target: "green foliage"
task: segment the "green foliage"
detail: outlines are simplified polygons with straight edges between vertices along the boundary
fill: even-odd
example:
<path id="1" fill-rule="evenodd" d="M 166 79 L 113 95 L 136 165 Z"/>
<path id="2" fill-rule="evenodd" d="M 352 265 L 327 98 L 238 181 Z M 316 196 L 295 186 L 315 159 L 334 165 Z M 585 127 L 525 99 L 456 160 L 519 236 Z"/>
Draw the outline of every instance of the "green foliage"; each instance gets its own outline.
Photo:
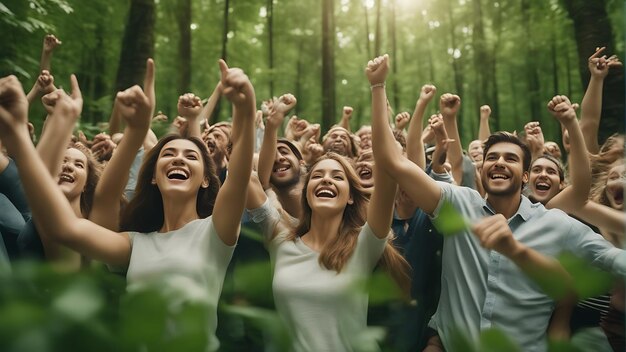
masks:
<path id="1" fill-rule="evenodd" d="M 612 275 L 604 271 L 598 269 L 590 265 L 588 261 L 578 257 L 568 252 L 560 254 L 558 259 L 561 264 L 570 275 L 572 279 L 572 285 L 577 297 L 581 300 L 600 295 L 609 291 L 614 281 Z"/>
<path id="2" fill-rule="evenodd" d="M 450 202 L 444 201 L 439 212 L 438 216 L 433 221 L 434 226 L 437 228 L 438 232 L 445 236 L 450 236 L 455 235 L 469 228 L 469 223 L 456 209 Z"/>

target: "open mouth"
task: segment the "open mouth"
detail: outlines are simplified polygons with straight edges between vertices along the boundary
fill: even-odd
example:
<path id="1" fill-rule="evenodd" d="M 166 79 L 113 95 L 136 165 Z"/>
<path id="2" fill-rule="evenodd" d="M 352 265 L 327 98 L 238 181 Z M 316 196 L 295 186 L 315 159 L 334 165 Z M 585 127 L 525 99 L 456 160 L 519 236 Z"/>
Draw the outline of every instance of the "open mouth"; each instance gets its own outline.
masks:
<path id="1" fill-rule="evenodd" d="M 190 177 L 187 171 L 182 169 L 171 169 L 167 174 L 168 179 L 173 180 L 186 180 Z"/>
<path id="2" fill-rule="evenodd" d="M 285 172 L 291 168 L 291 166 L 289 165 L 279 165 L 275 167 L 273 171 L 279 173 Z"/>
<path id="3" fill-rule="evenodd" d="M 210 140 L 207 142 L 207 146 L 208 148 L 210 153 L 213 153 L 215 150 L 216 146 L 214 142 Z"/>
<path id="4" fill-rule="evenodd" d="M 368 168 L 363 166 L 364 167 L 359 168 L 358 172 L 359 178 L 363 180 L 367 180 L 371 179 L 373 175 L 371 169 Z"/>
<path id="5" fill-rule="evenodd" d="M 75 181 L 75 179 L 70 175 L 65 173 L 61 173 L 59 177 L 59 181 L 58 184 L 65 183 L 74 183 Z"/>
<path id="6" fill-rule="evenodd" d="M 616 186 L 611 186 L 607 187 L 607 190 L 611 195 L 614 201 L 617 205 L 623 205 L 624 191 L 623 185 L 614 185 Z"/>
<path id="7" fill-rule="evenodd" d="M 336 196 L 336 194 L 332 189 L 328 188 L 320 188 L 315 192 L 315 196 L 319 198 L 335 198 Z"/>
<path id="8" fill-rule="evenodd" d="M 548 183 L 544 182 L 537 182 L 535 185 L 536 190 L 541 191 L 546 191 L 550 190 L 551 186 Z"/>
<path id="9" fill-rule="evenodd" d="M 502 173 L 492 173 L 490 176 L 491 179 L 493 180 L 497 180 L 501 179 L 504 180 L 508 180 L 510 178 L 509 176 Z"/>

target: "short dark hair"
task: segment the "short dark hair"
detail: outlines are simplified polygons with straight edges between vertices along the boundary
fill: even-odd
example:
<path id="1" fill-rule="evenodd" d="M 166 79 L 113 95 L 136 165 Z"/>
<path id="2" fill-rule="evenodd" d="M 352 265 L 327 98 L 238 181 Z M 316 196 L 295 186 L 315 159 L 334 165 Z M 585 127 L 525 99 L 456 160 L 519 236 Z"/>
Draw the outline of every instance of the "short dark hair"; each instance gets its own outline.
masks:
<path id="1" fill-rule="evenodd" d="M 516 135 L 505 131 L 500 131 L 490 135 L 483 145 L 483 160 L 485 160 L 490 148 L 494 145 L 500 143 L 509 143 L 517 145 L 522 149 L 523 155 L 523 165 L 524 171 L 528 171 L 530 167 L 531 163 L 531 154 L 530 150 L 527 145 L 522 142 L 520 138 Z"/>

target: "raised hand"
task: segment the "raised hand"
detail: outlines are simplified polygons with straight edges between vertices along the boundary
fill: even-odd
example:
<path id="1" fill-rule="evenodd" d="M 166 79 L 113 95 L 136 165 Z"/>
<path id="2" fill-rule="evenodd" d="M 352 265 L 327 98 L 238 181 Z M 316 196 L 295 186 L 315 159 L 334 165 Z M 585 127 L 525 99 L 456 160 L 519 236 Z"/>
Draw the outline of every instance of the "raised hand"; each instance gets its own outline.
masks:
<path id="1" fill-rule="evenodd" d="M 123 91 L 117 93 L 114 107 L 125 122 L 129 128 L 140 129 L 145 129 L 149 128 L 152 116 L 152 107 L 149 99 L 144 92 L 139 86 L 136 85 Z"/>
<path id="2" fill-rule="evenodd" d="M 112 140 L 108 134 L 100 133 L 94 137 L 93 143 L 91 148 L 90 148 L 95 157 L 101 160 L 109 160 L 114 150 L 117 146 Z"/>
<path id="3" fill-rule="evenodd" d="M 48 115 L 52 114 L 57 101 L 60 97 L 60 89 L 57 89 L 43 96 L 42 96 L 41 100 L 45 110 L 47 111 Z"/>
<path id="4" fill-rule="evenodd" d="M 61 89 L 56 90 L 59 94 L 54 107 L 53 115 L 60 115 L 69 118 L 77 119 L 82 111 L 83 103 L 82 94 L 80 90 L 76 76 L 72 74 L 70 78 L 72 91 L 70 95 Z"/>
<path id="5" fill-rule="evenodd" d="M 235 107 L 242 108 L 250 108 L 250 104 L 253 109 L 255 105 L 254 89 L 249 79 L 241 69 L 237 68 L 229 68 L 225 61 L 220 59 L 219 61 L 219 65 L 221 73 L 221 82 L 223 89 L 223 94 L 228 100 L 232 102 Z"/>
<path id="6" fill-rule="evenodd" d="M 480 107 L 480 118 L 483 119 L 488 119 L 490 116 L 492 111 L 489 105 L 484 105 Z"/>
<path id="7" fill-rule="evenodd" d="M 187 93 L 180 96 L 178 102 L 177 106 L 178 114 L 179 115 L 188 119 L 191 118 L 195 118 L 199 116 L 202 110 L 203 106 L 200 98 L 192 93 Z"/>
<path id="8" fill-rule="evenodd" d="M 561 95 L 556 95 L 548 102 L 547 107 L 549 112 L 562 124 L 566 124 L 575 120 L 576 118 L 576 114 L 575 110 L 577 105 L 571 103 L 567 96 Z"/>
<path id="9" fill-rule="evenodd" d="M 286 127 L 285 132 L 286 137 L 293 140 L 299 140 L 302 136 L 306 130 L 309 125 L 308 121 L 304 119 L 300 119 L 294 115 L 290 119 Z"/>
<path id="10" fill-rule="evenodd" d="M 419 99 L 427 103 L 431 101 L 434 96 L 435 96 L 437 89 L 434 85 L 427 84 L 422 86 L 420 94 Z"/>
<path id="11" fill-rule="evenodd" d="M 148 58 L 146 62 L 146 72 L 144 78 L 143 91 L 148 99 L 151 108 L 150 112 L 150 116 L 154 116 L 155 109 L 156 105 L 155 84 L 155 64 L 152 58 Z"/>
<path id="12" fill-rule="evenodd" d="M 526 124 L 524 128 L 526 139 L 527 144 L 533 156 L 533 159 L 542 154 L 545 142 L 544 138 L 539 122 L 532 121 Z"/>
<path id="13" fill-rule="evenodd" d="M 461 98 L 457 95 L 449 93 L 444 93 L 440 98 L 440 111 L 443 116 L 446 117 L 456 116 L 460 107 L 461 103 Z"/>
<path id="14" fill-rule="evenodd" d="M 58 46 L 62 44 L 62 42 L 52 34 L 49 34 L 44 37 L 43 44 L 43 51 L 46 52 L 51 52 Z"/>
<path id="15" fill-rule="evenodd" d="M 435 136 L 436 146 L 432 156 L 432 167 L 433 171 L 437 173 L 441 173 L 445 172 L 445 168 L 443 166 L 446 160 L 448 147 L 448 144 L 454 140 L 449 139 L 447 134 L 442 116 L 439 114 L 436 115 L 432 115 L 429 120 L 429 125 Z"/>
<path id="16" fill-rule="evenodd" d="M 407 112 L 401 112 L 395 116 L 395 127 L 397 130 L 401 130 L 405 129 L 409 122 L 411 117 L 409 113 Z"/>
<path id="17" fill-rule="evenodd" d="M 9 135 L 13 134 L 20 128 L 26 132 L 27 117 L 28 111 L 28 103 L 21 84 L 15 76 L 11 75 L 0 79 L 0 138 L 4 138 Z"/>
<path id="18" fill-rule="evenodd" d="M 287 93 L 274 100 L 270 113 L 278 113 L 284 115 L 290 111 L 296 104 L 297 100 L 293 94 Z"/>
<path id="19" fill-rule="evenodd" d="M 385 55 L 377 57 L 369 61 L 365 70 L 366 74 L 371 86 L 384 84 L 388 74 L 389 66 L 389 57 L 386 53 Z"/>
<path id="20" fill-rule="evenodd" d="M 600 47 L 596 48 L 596 52 L 589 57 L 588 62 L 588 67 L 592 77 L 603 79 L 608 75 L 609 69 L 611 67 L 617 67 L 622 66 L 622 64 L 617 57 L 618 56 L 613 55 L 607 59 L 606 55 L 601 55 L 607 47 Z"/>
<path id="21" fill-rule="evenodd" d="M 48 70 L 42 70 L 36 82 L 37 88 L 40 92 L 46 93 L 50 93 L 51 92 L 55 89 L 54 86 L 54 78 L 50 73 Z"/>
<path id="22" fill-rule="evenodd" d="M 353 112 L 353 108 L 349 106 L 344 106 L 342 112 L 343 114 L 342 118 L 344 118 L 348 120 L 352 117 Z"/>

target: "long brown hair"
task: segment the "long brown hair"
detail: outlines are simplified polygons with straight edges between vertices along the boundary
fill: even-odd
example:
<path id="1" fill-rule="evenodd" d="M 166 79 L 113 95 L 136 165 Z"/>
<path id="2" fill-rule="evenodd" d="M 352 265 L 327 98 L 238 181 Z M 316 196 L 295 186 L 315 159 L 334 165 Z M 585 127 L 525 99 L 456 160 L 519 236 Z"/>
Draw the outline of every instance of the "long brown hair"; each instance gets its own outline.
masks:
<path id="1" fill-rule="evenodd" d="M 191 141 L 199 148 L 204 167 L 204 175 L 209 181 L 208 188 L 200 187 L 197 194 L 196 203 L 196 208 L 200 218 L 206 218 L 212 214 L 214 203 L 220 186 L 220 182 L 216 175 L 214 163 L 210 157 L 206 146 L 199 138 L 193 137 L 185 138 L 177 134 L 171 134 L 163 137 L 158 142 L 147 154 L 138 175 L 137 184 L 135 195 L 123 212 L 120 223 L 122 231 L 134 231 L 146 233 L 156 231 L 162 227 L 164 220 L 163 202 L 161 193 L 157 186 L 152 183 L 159 155 L 163 147 L 172 140 L 183 139 Z"/>
<path id="2" fill-rule="evenodd" d="M 70 143 L 67 148 L 73 148 L 78 150 L 86 156 L 87 163 L 86 168 L 86 177 L 87 175 L 85 186 L 80 197 L 80 205 L 81 213 L 84 218 L 88 218 L 93 205 L 94 196 L 96 187 L 102 172 L 102 166 L 96 159 L 91 151 L 83 144 L 79 142 L 74 143 Z"/>
<path id="3" fill-rule="evenodd" d="M 350 193 L 354 203 L 346 205 L 343 214 L 343 220 L 337 234 L 325 245 L 319 256 L 319 263 L 328 270 L 341 271 L 353 253 L 360 231 L 366 220 L 367 207 L 369 200 L 367 191 L 361 187 L 358 177 L 350 161 L 346 158 L 334 152 L 329 152 L 316 160 L 314 164 L 309 167 L 309 171 L 306 175 L 301 198 L 303 213 L 299 224 L 294 231 L 287 236 L 287 240 L 293 240 L 306 234 L 310 230 L 312 212 L 307 199 L 307 189 L 311 175 L 311 171 L 319 161 L 331 159 L 337 161 L 343 168 L 350 186 Z M 389 272 L 392 277 L 407 296 L 410 291 L 410 267 L 408 263 L 396 249 L 388 242 L 385 248 L 380 262 Z"/>

